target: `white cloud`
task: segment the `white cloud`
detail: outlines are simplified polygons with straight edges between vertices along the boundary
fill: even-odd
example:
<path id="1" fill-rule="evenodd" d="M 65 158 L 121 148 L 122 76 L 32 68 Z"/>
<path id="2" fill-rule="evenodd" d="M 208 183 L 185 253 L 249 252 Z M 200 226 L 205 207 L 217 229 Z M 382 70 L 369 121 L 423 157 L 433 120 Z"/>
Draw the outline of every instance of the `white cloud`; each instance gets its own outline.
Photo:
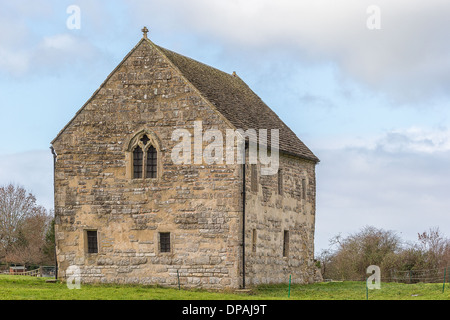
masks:
<path id="1" fill-rule="evenodd" d="M 34 54 L 31 59 L 33 63 L 36 63 L 39 67 L 56 68 L 69 65 L 72 66 L 77 62 L 82 61 L 85 66 L 90 62 L 94 62 L 100 55 L 99 51 L 87 40 L 67 33 L 63 33 L 50 36 L 44 37 L 37 47 L 33 51 Z"/>
<path id="2" fill-rule="evenodd" d="M 327 149 L 315 150 L 321 161 L 317 168 L 316 251 L 327 248 L 329 239 L 341 232 L 345 234 L 355 232 L 367 224 L 388 230 L 398 231 L 404 240 L 412 241 L 416 240 L 417 233 L 422 232 L 430 227 L 439 226 L 446 235 L 450 237 L 450 203 L 448 199 L 448 190 L 450 190 L 450 149 L 447 142 L 449 135 L 449 130 L 428 130 L 413 128 L 407 130 L 399 131 L 394 139 L 390 133 L 377 140 L 370 146 L 355 146 L 331 150 Z"/>
<path id="3" fill-rule="evenodd" d="M 376 88 L 388 92 L 397 99 L 412 102 L 418 99 L 428 99 L 431 95 L 448 94 L 450 67 L 448 33 L 450 26 L 448 15 L 450 11 L 450 2 L 442 0 L 421 1 L 417 0 L 382 0 L 374 1 L 349 0 L 343 1 L 321 0 L 294 1 L 290 0 L 271 1 L 267 0 L 244 0 L 226 1 L 194 0 L 189 2 L 177 0 L 168 1 L 156 0 L 152 1 L 136 1 L 131 4 L 135 14 L 143 20 L 145 16 L 155 22 L 155 28 L 161 25 L 175 32 L 183 32 L 189 30 L 203 36 L 207 36 L 213 41 L 226 42 L 230 47 L 251 48 L 258 52 L 282 49 L 289 50 L 299 57 L 313 62 L 334 61 L 347 74 Z M 368 30 L 366 22 L 370 15 L 366 11 L 369 6 L 375 4 L 380 8 L 381 30 Z"/>
<path id="4" fill-rule="evenodd" d="M 82 30 L 92 38 L 110 38 L 117 34 L 124 35 L 123 29 L 107 23 L 115 17 L 114 12 L 120 10 L 120 23 L 127 21 L 148 25 L 155 34 L 188 34 L 198 38 L 208 38 L 208 43 L 220 43 L 223 48 L 233 48 L 242 54 L 250 49 L 253 58 L 266 52 L 289 52 L 296 58 L 310 64 L 333 63 L 340 67 L 342 74 L 363 82 L 378 90 L 387 92 L 400 101 L 414 102 L 428 100 L 440 94 L 448 95 L 450 79 L 450 44 L 447 40 L 447 31 L 450 27 L 448 16 L 450 2 L 443 0 L 399 0 L 395 1 L 385 0 L 347 0 L 343 1 L 321 0 L 294 1 L 290 0 L 244 0 L 222 1 L 200 0 L 185 1 L 177 0 L 137 0 L 129 3 L 119 2 L 113 5 L 82 0 L 79 4 L 82 16 Z M 11 30 L 0 35 L 0 69 L 13 74 L 23 74 L 41 63 L 48 68 L 47 61 L 54 61 L 53 70 L 73 60 L 93 59 L 98 50 L 85 38 L 66 33 L 63 18 L 68 18 L 65 10 L 56 5 L 25 5 L 21 1 L 7 4 L 0 14 L 0 27 L 4 30 Z M 366 10 L 371 4 L 380 7 L 381 30 L 369 30 L 365 24 L 370 15 Z M 40 18 L 52 21 L 54 33 L 36 40 L 34 30 Z"/>
<path id="5" fill-rule="evenodd" d="M 405 130 L 397 130 L 387 133 L 385 137 L 381 138 L 377 143 L 378 147 L 390 152 L 413 152 L 430 153 L 450 151 L 450 130 L 442 128 L 433 130 L 417 127 L 413 127 Z"/>
<path id="6" fill-rule="evenodd" d="M 0 29 L 7 31 L 0 33 L 0 72 L 17 77 L 22 77 L 36 71 L 56 72 L 67 66 L 72 66 L 76 63 L 81 61 L 89 65 L 98 60 L 101 51 L 79 32 L 74 32 L 67 29 L 64 18 L 68 17 L 64 7 L 60 7 L 53 3 L 14 1 L 0 4 Z M 54 11 L 58 7 L 58 11 Z"/>
<path id="7" fill-rule="evenodd" d="M 16 75 L 20 75 L 25 73 L 28 69 L 30 64 L 30 56 L 25 51 L 21 51 L 9 50 L 4 48 L 0 48 L 0 70 L 3 70 L 10 74 Z"/>
<path id="8" fill-rule="evenodd" d="M 85 66 L 96 62 L 101 55 L 100 51 L 95 46 L 85 39 L 81 37 L 66 33 L 62 33 L 44 37 L 35 45 L 24 44 L 18 47 L 11 47 L 5 46 L 0 48 L 0 69 L 16 77 L 20 77 L 35 71 L 39 72 L 44 70 L 54 72 L 56 72 L 68 66 L 72 67 L 77 63 L 82 61 Z"/>
<path id="9" fill-rule="evenodd" d="M 450 152 L 450 129 L 445 127 L 428 128 L 428 127 L 413 126 L 413 127 L 397 129 L 388 131 L 380 135 L 372 135 L 361 133 L 360 135 L 336 134 L 331 140 L 329 135 L 324 138 L 315 139 L 315 146 L 320 149 L 330 150 L 357 149 L 364 149 L 373 152 L 378 151 L 386 153 L 420 153 L 428 154 L 444 152 Z"/>
<path id="10" fill-rule="evenodd" d="M 57 35 L 48 37 L 44 37 L 41 45 L 45 49 L 50 49 L 59 50 L 65 52 L 69 52 L 75 48 L 76 48 L 76 39 L 72 36 L 68 34 L 61 34 Z"/>

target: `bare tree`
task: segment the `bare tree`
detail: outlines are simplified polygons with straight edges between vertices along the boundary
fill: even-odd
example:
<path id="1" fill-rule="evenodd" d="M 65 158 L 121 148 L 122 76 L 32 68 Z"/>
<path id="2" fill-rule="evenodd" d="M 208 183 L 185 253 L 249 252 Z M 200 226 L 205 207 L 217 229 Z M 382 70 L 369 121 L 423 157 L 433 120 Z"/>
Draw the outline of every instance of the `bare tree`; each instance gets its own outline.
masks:
<path id="1" fill-rule="evenodd" d="M 45 231 L 40 230 L 49 222 L 47 210 L 43 207 L 36 204 L 36 198 L 22 187 L 11 184 L 0 188 L 0 258 L 11 261 L 10 259 L 15 257 L 20 246 L 23 255 L 28 250 L 30 255 L 32 250 L 39 250 L 39 239 L 45 237 Z"/>
<path id="2" fill-rule="evenodd" d="M 9 261 L 26 265 L 35 264 L 42 264 L 46 262 L 46 255 L 44 249 L 46 242 L 45 235 L 51 220 L 50 216 L 43 210 L 26 218 L 25 220 L 18 229 L 18 233 L 17 240 L 12 244 L 11 249 L 6 256 L 6 260 Z"/>
<path id="3" fill-rule="evenodd" d="M 419 250 L 425 254 L 427 261 L 431 265 L 436 268 L 447 267 L 450 261 L 450 239 L 446 238 L 440 231 L 438 226 L 430 229 L 429 230 L 418 234 L 418 238 L 419 242 L 418 246 Z"/>
<path id="4" fill-rule="evenodd" d="M 383 272 L 384 279 L 391 281 L 427 281 L 441 280 L 443 269 L 450 266 L 450 239 L 445 237 L 440 231 L 438 227 L 433 228 L 418 234 L 418 243 L 407 243 L 402 241 L 395 232 L 367 226 L 358 232 L 345 237 L 338 234 L 330 240 L 330 244 L 336 248 L 321 252 L 319 259 L 321 260 L 323 277 L 331 279 L 353 280 L 362 279 L 366 276 L 365 269 L 372 264 L 379 266 Z"/>
<path id="5" fill-rule="evenodd" d="M 325 267 L 324 274 L 324 278 L 355 280 L 363 280 L 366 275 L 366 268 L 370 265 L 375 265 L 382 266 L 383 262 L 387 256 L 397 253 L 401 247 L 401 239 L 394 231 L 379 229 L 372 226 L 366 226 L 359 231 L 344 238 L 340 234 L 331 239 L 330 243 L 337 249 L 328 251 L 322 255 Z"/>

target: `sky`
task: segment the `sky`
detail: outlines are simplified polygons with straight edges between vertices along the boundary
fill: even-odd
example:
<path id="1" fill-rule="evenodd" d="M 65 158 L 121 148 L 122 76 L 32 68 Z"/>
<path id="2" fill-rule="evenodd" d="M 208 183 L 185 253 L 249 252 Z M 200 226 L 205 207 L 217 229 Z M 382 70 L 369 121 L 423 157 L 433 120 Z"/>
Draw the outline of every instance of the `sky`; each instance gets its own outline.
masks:
<path id="1" fill-rule="evenodd" d="M 49 148 L 51 141 L 141 38 L 141 27 L 148 26 L 150 39 L 157 44 L 230 73 L 234 71 L 259 95 L 321 160 L 316 169 L 317 181 L 315 253 L 329 248 L 329 240 L 338 234 L 346 236 L 368 225 L 397 232 L 404 241 L 416 241 L 418 233 L 437 227 L 450 238 L 450 110 L 448 103 L 450 96 L 450 43 L 448 39 L 450 2 L 443 0 L 370 0 L 225 0 L 152 0 L 66 1 L 62 0 L 10 1 L 0 0 L 0 86 L 0 185 L 14 183 L 23 186 L 37 197 L 37 202 L 49 209 L 53 209 L 53 159 Z"/>

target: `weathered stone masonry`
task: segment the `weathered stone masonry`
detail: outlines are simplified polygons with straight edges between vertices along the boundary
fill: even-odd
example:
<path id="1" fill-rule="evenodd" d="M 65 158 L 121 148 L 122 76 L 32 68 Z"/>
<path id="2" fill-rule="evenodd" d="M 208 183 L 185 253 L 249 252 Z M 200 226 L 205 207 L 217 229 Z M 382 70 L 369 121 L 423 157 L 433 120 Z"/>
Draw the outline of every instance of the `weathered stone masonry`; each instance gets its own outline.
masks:
<path id="1" fill-rule="evenodd" d="M 67 267 L 74 265 L 81 269 L 82 282 L 108 282 L 177 285 L 177 272 L 182 286 L 220 289 L 241 287 L 242 275 L 242 164 L 176 165 L 171 160 L 171 150 L 178 142 L 171 139 L 172 132 L 179 127 L 193 131 L 194 121 L 202 121 L 203 130 L 214 128 L 222 131 L 239 128 L 231 121 L 233 117 L 219 110 L 220 100 L 211 99 L 201 85 L 190 79 L 184 69 L 187 58 L 181 56 L 175 65 L 175 54 L 157 46 L 144 37 L 109 76 L 101 86 L 52 142 L 57 155 L 55 167 L 55 204 L 57 256 L 60 278 L 65 278 Z M 313 254 L 315 203 L 315 178 L 314 169 L 317 159 L 281 153 L 281 167 L 283 171 L 283 195 L 277 195 L 277 176 L 259 176 L 257 193 L 250 190 L 251 170 L 247 170 L 246 187 L 247 192 L 246 213 L 246 284 L 276 282 L 286 282 L 287 274 L 293 274 L 296 282 L 312 282 L 314 277 Z M 130 143 L 145 133 L 157 150 L 158 178 L 133 179 Z M 87 230 L 96 230 L 98 235 L 98 253 L 88 253 L 86 235 Z M 170 252 L 160 252 L 158 237 L 159 232 L 170 232 Z M 283 231 L 289 230 L 289 257 L 282 257 Z M 228 81 L 243 81 L 226 77 L 213 68 L 191 62 L 193 66 L 218 74 Z M 301 179 L 307 180 L 307 198 L 301 199 Z M 256 252 L 252 251 L 253 228 L 257 234 Z"/>
<path id="2" fill-rule="evenodd" d="M 291 274 L 293 283 L 309 283 L 314 281 L 316 274 L 314 263 L 314 236 L 315 214 L 315 162 L 303 160 L 291 156 L 281 155 L 280 159 L 283 181 L 282 194 L 279 194 L 277 176 L 260 176 L 256 192 L 251 192 L 251 176 L 247 174 L 246 229 L 246 254 L 247 264 L 246 271 L 249 284 L 274 283 L 287 283 Z M 283 240 L 285 230 L 289 235 L 288 248 L 286 257 L 283 256 Z M 305 199 L 303 199 L 302 180 L 305 180 Z"/>

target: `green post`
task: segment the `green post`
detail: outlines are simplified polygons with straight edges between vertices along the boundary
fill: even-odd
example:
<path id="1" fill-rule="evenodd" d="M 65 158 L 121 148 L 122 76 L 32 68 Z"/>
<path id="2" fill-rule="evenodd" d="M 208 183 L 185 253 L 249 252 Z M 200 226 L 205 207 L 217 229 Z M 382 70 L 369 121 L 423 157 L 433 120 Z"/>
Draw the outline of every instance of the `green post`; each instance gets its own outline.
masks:
<path id="1" fill-rule="evenodd" d="M 442 291 L 444 294 L 445 286 L 446 272 L 446 268 L 444 268 L 444 275 L 443 286 Z"/>
<path id="2" fill-rule="evenodd" d="M 180 283 L 179 272 L 177 269 L 177 274 L 178 286 L 179 291 L 180 289 Z"/>
<path id="3" fill-rule="evenodd" d="M 288 298 L 290 298 L 291 284 L 291 274 L 289 277 L 289 287 L 288 294 Z"/>

